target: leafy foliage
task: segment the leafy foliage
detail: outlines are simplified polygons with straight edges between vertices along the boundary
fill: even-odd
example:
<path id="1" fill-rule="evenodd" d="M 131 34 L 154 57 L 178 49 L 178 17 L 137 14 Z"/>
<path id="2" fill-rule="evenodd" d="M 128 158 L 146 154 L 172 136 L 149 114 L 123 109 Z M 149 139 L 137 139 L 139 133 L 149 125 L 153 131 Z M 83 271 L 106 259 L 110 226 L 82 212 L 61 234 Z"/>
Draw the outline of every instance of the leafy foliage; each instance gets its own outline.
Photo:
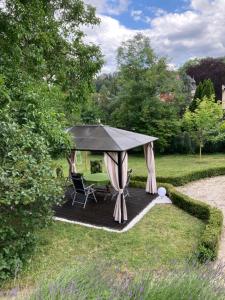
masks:
<path id="1" fill-rule="evenodd" d="M 39 134 L 34 132 L 30 123 L 22 126 L 18 125 L 10 115 L 9 103 L 5 108 L 0 110 L 0 124 L 1 128 L 0 137 L 0 209 L 1 216 L 0 221 L 0 281 L 6 278 L 10 275 L 15 275 L 19 271 L 27 257 L 31 253 L 34 243 L 35 237 L 34 233 L 35 229 L 48 223 L 52 214 L 52 205 L 60 200 L 62 193 L 60 186 L 53 176 L 48 148 L 45 139 Z"/>
<path id="2" fill-rule="evenodd" d="M 139 33 L 132 39 L 122 43 L 121 47 L 118 50 L 118 57 L 117 55 L 119 70 L 116 83 L 118 87 L 115 91 L 114 96 L 110 91 L 108 97 L 108 108 L 111 124 L 128 130 L 131 130 L 159 137 L 159 141 L 157 142 L 157 146 L 161 152 L 169 147 L 172 138 L 179 130 L 179 124 L 178 117 L 180 112 L 179 105 L 183 101 L 182 94 L 182 81 L 176 80 L 176 74 L 168 70 L 165 58 L 158 58 L 154 53 L 151 47 L 149 39 Z M 160 94 L 170 91 L 174 96 L 171 103 L 166 103 L 160 100 Z"/>
<path id="3" fill-rule="evenodd" d="M 218 139 L 220 135 L 219 134 L 222 129 L 222 125 L 223 111 L 221 106 L 219 103 L 215 103 L 214 97 L 212 95 L 211 98 L 204 97 L 202 101 L 199 98 L 198 102 L 198 106 L 194 112 L 187 110 L 184 116 L 184 126 L 191 134 L 194 139 L 195 139 L 199 146 L 200 152 L 200 158 L 201 156 L 201 151 L 207 141 L 214 140 Z"/>
<path id="4" fill-rule="evenodd" d="M 87 6 L 80 0 L 57 1 L 39 0 L 24 1 L 12 0 L 6 0 L 5 5 L 0 8 L 0 124 L 1 129 L 0 138 L 0 270 L 0 280 L 16 274 L 21 268 L 35 245 L 35 234 L 38 227 L 45 226 L 51 219 L 53 205 L 61 201 L 62 193 L 61 185 L 53 175 L 51 158 L 65 155 L 70 147 L 70 141 L 64 130 L 67 124 L 74 119 L 80 119 L 80 104 L 87 101 L 92 90 L 92 79 L 101 66 L 102 58 L 99 48 L 94 45 L 86 45 L 83 40 L 84 35 L 80 28 L 85 26 L 98 24 L 99 20 L 95 15 L 95 11 L 91 6 Z"/>
<path id="5" fill-rule="evenodd" d="M 94 76 L 100 69 L 103 61 L 99 48 L 94 45 L 88 45 L 83 42 L 84 35 L 80 28 L 82 26 L 95 25 L 99 23 L 99 19 L 95 17 L 95 10 L 90 6 L 85 6 L 81 0 L 70 0 L 66 1 L 58 0 L 54 1 L 42 0 L 21 1 L 13 0 L 6 0 L 6 9 L 0 9 L 0 24 L 1 30 L 0 37 L 0 73 L 4 74 L 7 86 L 11 89 L 14 94 L 13 100 L 19 97 L 25 84 L 32 79 L 38 82 L 45 82 L 56 85 L 65 93 L 65 100 L 61 106 L 67 114 L 67 118 L 71 121 L 79 117 L 80 110 L 79 105 L 87 100 L 92 89 L 92 80 Z"/>

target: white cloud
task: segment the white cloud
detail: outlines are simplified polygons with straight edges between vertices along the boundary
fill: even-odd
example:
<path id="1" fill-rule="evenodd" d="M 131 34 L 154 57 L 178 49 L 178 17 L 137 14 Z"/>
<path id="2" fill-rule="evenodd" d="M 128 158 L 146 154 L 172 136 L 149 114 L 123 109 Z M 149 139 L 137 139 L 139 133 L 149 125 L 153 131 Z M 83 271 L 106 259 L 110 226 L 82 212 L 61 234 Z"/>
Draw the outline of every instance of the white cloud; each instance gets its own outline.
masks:
<path id="1" fill-rule="evenodd" d="M 121 42 L 134 36 L 137 32 L 141 32 L 150 38 L 153 47 L 158 55 L 169 56 L 171 59 L 170 63 L 178 65 L 191 57 L 217 56 L 221 56 L 225 55 L 225 36 L 224 32 L 225 24 L 225 0 L 192 0 L 187 11 L 179 13 L 168 13 L 158 16 L 156 16 L 149 20 L 149 29 L 137 30 L 127 28 L 114 18 L 100 15 L 102 21 L 100 26 L 95 28 L 86 30 L 87 36 L 87 40 L 100 45 L 105 56 L 106 64 L 103 69 L 103 72 L 114 71 L 116 66 L 116 49 L 120 46 Z"/>
<path id="2" fill-rule="evenodd" d="M 0 0 L 0 8 L 2 11 L 6 11 L 6 1 L 4 0 Z"/>
<path id="3" fill-rule="evenodd" d="M 155 17 L 157 17 L 167 14 L 167 11 L 166 11 L 161 8 L 153 6 L 149 6 L 148 8 L 149 12 L 150 10 L 152 14 L 153 13 Z"/>
<path id="4" fill-rule="evenodd" d="M 202 11 L 204 7 L 204 11 L 205 10 L 207 9 L 205 8 L 210 9 L 210 7 L 212 4 L 210 0 L 192 0 L 190 6 L 192 8 L 195 10 L 197 10 Z"/>
<path id="5" fill-rule="evenodd" d="M 143 14 L 142 10 L 132 10 L 131 13 L 131 17 L 135 20 L 133 21 L 137 21 L 141 20 L 142 14 Z"/>
<path id="6" fill-rule="evenodd" d="M 119 21 L 109 16 L 99 15 L 101 19 L 101 23 L 98 27 L 90 28 L 90 27 L 85 29 L 86 37 L 86 41 L 97 44 L 102 48 L 102 52 L 105 56 L 106 63 L 102 70 L 103 73 L 107 73 L 115 70 L 116 66 L 116 52 L 118 48 L 124 40 L 128 39 L 134 36 L 137 31 L 129 29 L 119 23 Z"/>
<path id="7" fill-rule="evenodd" d="M 84 0 L 85 3 L 93 6 L 96 7 L 97 13 L 104 14 L 114 15 L 118 15 L 127 10 L 129 5 L 129 0 Z"/>

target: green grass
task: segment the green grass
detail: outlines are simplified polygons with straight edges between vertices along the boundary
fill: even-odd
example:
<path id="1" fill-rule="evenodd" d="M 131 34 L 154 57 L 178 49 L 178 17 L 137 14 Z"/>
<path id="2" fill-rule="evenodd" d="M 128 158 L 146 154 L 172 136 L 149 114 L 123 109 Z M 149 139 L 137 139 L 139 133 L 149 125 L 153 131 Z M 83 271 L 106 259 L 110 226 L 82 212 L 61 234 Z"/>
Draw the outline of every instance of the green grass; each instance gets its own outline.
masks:
<path id="1" fill-rule="evenodd" d="M 156 156 L 156 175 L 159 177 L 175 177 L 185 175 L 197 171 L 205 170 L 216 167 L 225 167 L 225 154 L 213 154 L 209 155 L 203 155 L 201 161 L 198 155 L 174 155 L 160 156 Z M 142 176 L 147 175 L 147 172 L 144 157 L 141 155 L 129 155 L 129 167 L 133 169 L 133 174 L 137 176 L 139 175 Z M 103 159 L 103 156 L 97 155 L 88 155 L 88 159 L 85 168 L 84 157 L 82 153 L 82 163 L 79 159 L 78 171 L 87 174 L 89 173 L 89 160 L 94 159 Z M 68 165 L 66 159 L 62 159 L 55 162 L 57 164 L 63 165 L 64 173 L 66 176 L 68 172 Z"/>
<path id="2" fill-rule="evenodd" d="M 44 229 L 39 232 L 40 242 L 32 258 L 26 268 L 19 276 L 14 284 L 18 285 L 32 285 L 46 275 L 49 278 L 53 277 L 66 267 L 74 265 L 75 266 L 81 261 L 92 262 L 100 260 L 113 263 L 132 273 L 142 270 L 162 270 L 170 267 L 175 261 L 179 264 L 184 264 L 188 258 L 194 255 L 198 243 L 199 237 L 202 233 L 205 226 L 203 222 L 198 219 L 193 217 L 179 209 L 173 206 L 167 205 L 158 205 L 153 208 L 133 229 L 125 233 L 114 233 L 61 222 L 55 222 L 48 228 Z"/>
<path id="3" fill-rule="evenodd" d="M 118 265 L 128 272 L 140 274 L 140 270 L 157 270 L 161 271 L 165 269 L 170 268 L 174 261 L 178 261 L 180 265 L 184 265 L 188 258 L 194 255 L 198 245 L 199 239 L 202 234 L 205 227 L 204 223 L 198 219 L 173 206 L 167 205 L 158 205 L 153 208 L 134 228 L 126 233 L 118 234 L 55 221 L 51 227 L 41 230 L 38 234 L 40 241 L 31 259 L 24 270 L 15 281 L 6 283 L 5 287 L 10 287 L 19 285 L 24 286 L 32 286 L 42 278 L 45 277 L 52 278 L 66 267 L 76 265 L 83 261 L 93 262 L 97 260 L 107 261 L 114 265 Z M 225 166 L 225 155 L 221 154 L 216 154 L 212 155 L 204 155 L 200 162 L 198 155 L 176 155 L 160 156 L 156 157 L 156 168 L 158 176 L 171 177 L 188 174 L 194 171 L 204 170 L 215 167 L 220 167 Z M 129 165 L 133 170 L 133 175 L 146 175 L 146 169 L 144 157 L 140 155 L 139 156 L 129 155 Z M 62 165 L 66 177 L 68 170 L 67 161 L 62 159 L 54 162 L 55 165 Z M 89 174 L 88 166 L 90 162 L 86 162 L 86 168 L 84 163 L 78 165 L 78 171 Z M 89 155 L 89 160 L 103 158 L 102 156 L 93 156 Z"/>

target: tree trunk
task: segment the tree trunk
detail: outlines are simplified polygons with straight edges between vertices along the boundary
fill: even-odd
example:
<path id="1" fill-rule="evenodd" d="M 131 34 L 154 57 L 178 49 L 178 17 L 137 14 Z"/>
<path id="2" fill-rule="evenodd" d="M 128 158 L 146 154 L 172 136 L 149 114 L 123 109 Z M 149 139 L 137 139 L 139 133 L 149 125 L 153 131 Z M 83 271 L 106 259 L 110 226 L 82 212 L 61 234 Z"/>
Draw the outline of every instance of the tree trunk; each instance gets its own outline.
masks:
<path id="1" fill-rule="evenodd" d="M 202 158 L 202 150 L 203 146 L 202 143 L 200 143 L 199 152 L 200 161 Z"/>

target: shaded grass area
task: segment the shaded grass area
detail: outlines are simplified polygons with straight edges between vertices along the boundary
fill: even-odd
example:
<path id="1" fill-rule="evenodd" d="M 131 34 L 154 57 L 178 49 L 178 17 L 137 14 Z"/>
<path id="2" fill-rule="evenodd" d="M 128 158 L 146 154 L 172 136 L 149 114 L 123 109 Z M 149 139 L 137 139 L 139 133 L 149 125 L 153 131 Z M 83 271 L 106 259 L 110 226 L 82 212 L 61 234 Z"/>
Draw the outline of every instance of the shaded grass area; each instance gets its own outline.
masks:
<path id="1" fill-rule="evenodd" d="M 61 222 L 55 222 L 49 227 L 40 231 L 39 236 L 40 242 L 32 258 L 23 272 L 22 272 L 14 283 L 14 285 L 32 285 L 45 275 L 49 278 L 53 277 L 57 274 L 64 268 L 68 266 L 76 266 L 80 261 L 93 262 L 96 260 L 111 262 L 114 266 L 118 266 L 132 273 L 140 272 L 140 270 L 161 270 L 169 268 L 175 261 L 179 264 L 183 264 L 194 255 L 197 248 L 199 238 L 204 230 L 205 225 L 202 221 L 171 205 L 157 205 L 131 230 L 127 232 L 118 234 Z"/>
<path id="2" fill-rule="evenodd" d="M 198 155 L 174 155 L 156 156 L 156 173 L 157 177 L 176 177 L 186 175 L 198 171 L 207 170 L 213 168 L 221 167 L 225 167 L 225 154 L 213 154 L 209 155 L 203 155 L 201 161 Z M 137 155 L 129 154 L 129 167 L 133 169 L 133 174 L 136 176 L 146 176 L 147 172 L 145 163 L 143 155 Z M 85 160 L 84 153 L 80 152 L 78 156 L 78 170 L 83 173 L 89 173 L 90 160 L 101 159 L 103 160 L 103 156 L 99 155 L 93 155 L 89 154 L 87 160 Z M 67 176 L 68 171 L 68 167 L 66 159 L 62 159 L 55 162 L 58 165 L 62 165 L 64 171 L 64 175 Z"/>

